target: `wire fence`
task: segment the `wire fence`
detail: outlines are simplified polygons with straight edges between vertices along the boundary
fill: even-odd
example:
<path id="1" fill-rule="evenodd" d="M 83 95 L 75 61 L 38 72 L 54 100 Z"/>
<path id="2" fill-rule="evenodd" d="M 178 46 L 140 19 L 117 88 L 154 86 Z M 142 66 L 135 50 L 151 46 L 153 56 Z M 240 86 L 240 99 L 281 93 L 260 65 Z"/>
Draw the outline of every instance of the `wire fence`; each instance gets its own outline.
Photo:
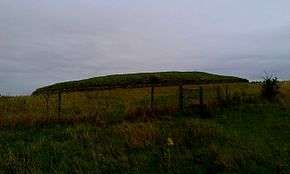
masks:
<path id="1" fill-rule="evenodd" d="M 84 117 L 89 117 L 101 120 L 121 120 L 125 118 L 140 117 L 144 117 L 156 113 L 156 115 L 179 113 L 193 113 L 202 114 L 206 108 L 217 106 L 224 102 L 241 102 L 258 94 L 258 89 L 252 85 L 246 84 L 217 84 L 213 85 L 182 85 L 166 87 L 151 86 L 151 87 L 131 89 L 117 89 L 97 91 L 65 92 L 60 91 L 55 94 L 46 93 L 38 96 L 10 97 L 0 97 L 0 116 L 9 118 L 16 117 L 28 116 L 33 119 L 43 117 L 65 118 Z"/>

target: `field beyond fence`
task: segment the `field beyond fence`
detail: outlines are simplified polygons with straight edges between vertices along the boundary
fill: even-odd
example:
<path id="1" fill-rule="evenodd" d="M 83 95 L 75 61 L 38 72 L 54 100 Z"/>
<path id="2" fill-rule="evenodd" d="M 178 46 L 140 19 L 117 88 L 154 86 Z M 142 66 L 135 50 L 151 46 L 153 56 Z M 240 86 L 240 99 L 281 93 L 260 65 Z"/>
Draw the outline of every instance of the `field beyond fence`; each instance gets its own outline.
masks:
<path id="1" fill-rule="evenodd" d="M 246 83 L 233 83 L 231 84 L 197 85 L 184 85 L 165 87 L 152 87 L 129 89 L 118 89 L 97 91 L 67 92 L 51 94 L 46 94 L 34 96 L 14 97 L 1 97 L 0 102 L 0 106 L 1 124 L 17 124 L 17 122 L 31 124 L 44 122 L 76 122 L 80 121 L 99 122 L 116 122 L 131 119 L 149 118 L 153 116 L 159 116 L 171 114 L 186 113 L 192 115 L 199 115 L 210 116 L 208 111 L 227 104 L 236 104 L 252 100 L 259 96 L 259 86 Z"/>

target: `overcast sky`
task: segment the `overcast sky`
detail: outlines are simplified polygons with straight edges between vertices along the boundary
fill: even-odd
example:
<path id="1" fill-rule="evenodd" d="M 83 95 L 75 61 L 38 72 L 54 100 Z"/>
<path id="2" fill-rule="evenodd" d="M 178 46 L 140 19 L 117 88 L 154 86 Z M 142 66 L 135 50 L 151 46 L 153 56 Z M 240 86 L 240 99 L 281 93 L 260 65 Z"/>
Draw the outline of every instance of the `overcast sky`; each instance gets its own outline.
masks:
<path id="1" fill-rule="evenodd" d="M 283 79 L 290 79 L 290 0 L 284 0 L 137 0 L 0 0 L 0 93 L 13 95 L 28 94 L 38 87 L 61 81 L 80 79 L 101 75 L 115 73 L 179 70 L 202 71 L 239 76 L 253 80 L 260 79 L 263 75 L 264 71 L 273 72 Z"/>

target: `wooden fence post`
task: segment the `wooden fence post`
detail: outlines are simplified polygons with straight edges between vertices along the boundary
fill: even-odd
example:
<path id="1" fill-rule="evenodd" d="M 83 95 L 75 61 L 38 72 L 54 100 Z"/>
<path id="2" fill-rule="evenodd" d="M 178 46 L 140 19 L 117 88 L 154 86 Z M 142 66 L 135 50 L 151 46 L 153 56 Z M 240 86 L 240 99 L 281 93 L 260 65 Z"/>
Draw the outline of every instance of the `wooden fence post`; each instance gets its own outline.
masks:
<path id="1" fill-rule="evenodd" d="M 217 86 L 216 89 L 216 100 L 220 103 L 222 99 L 221 87 L 219 86 Z"/>
<path id="2" fill-rule="evenodd" d="M 200 114 L 203 115 L 204 113 L 204 99 L 203 96 L 204 98 L 204 93 L 203 88 L 204 87 L 200 86 L 199 95 L 200 110 Z"/>
<path id="3" fill-rule="evenodd" d="M 45 103 L 46 107 L 45 105 L 46 109 L 46 113 L 49 113 L 49 96 L 50 98 L 49 93 L 46 93 L 45 96 Z"/>
<path id="4" fill-rule="evenodd" d="M 62 92 L 60 91 L 58 91 L 58 103 L 57 101 L 58 105 L 58 117 L 62 116 L 61 115 L 61 111 L 62 99 Z"/>
<path id="5" fill-rule="evenodd" d="M 151 87 L 151 95 L 150 108 L 153 113 L 154 110 L 154 95 L 155 87 L 153 84 Z"/>
<path id="6" fill-rule="evenodd" d="M 179 108 L 182 113 L 184 110 L 184 100 L 183 97 L 184 99 L 183 90 L 183 86 L 181 83 L 179 86 Z"/>
<path id="7" fill-rule="evenodd" d="M 226 84 L 225 90 L 225 94 L 226 102 L 228 102 L 230 98 L 229 86 L 227 85 Z"/>

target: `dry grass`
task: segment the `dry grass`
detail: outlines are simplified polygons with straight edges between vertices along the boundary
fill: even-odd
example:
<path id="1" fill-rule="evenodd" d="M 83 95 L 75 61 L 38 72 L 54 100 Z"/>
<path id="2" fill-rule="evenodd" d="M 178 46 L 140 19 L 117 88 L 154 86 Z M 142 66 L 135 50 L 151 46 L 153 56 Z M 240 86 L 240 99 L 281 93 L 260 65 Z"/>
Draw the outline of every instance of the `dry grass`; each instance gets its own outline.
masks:
<path id="1" fill-rule="evenodd" d="M 178 87 L 159 87 L 155 89 L 154 114 L 150 111 L 150 88 L 126 89 L 120 89 L 95 92 L 85 92 L 67 93 L 63 95 L 62 104 L 62 110 L 61 117 L 57 117 L 57 96 L 54 95 L 50 96 L 48 104 L 48 111 L 45 96 L 2 97 L 0 99 L 0 126 L 10 125 L 11 126 L 40 124 L 40 125 L 60 123 L 63 124 L 76 124 L 84 122 L 89 122 L 99 124 L 111 122 L 120 122 L 123 120 L 147 119 L 153 116 L 161 116 L 179 112 L 178 103 Z M 243 102 L 250 102 L 260 95 L 260 89 L 259 85 L 237 83 L 239 84 L 203 85 L 205 102 L 209 110 L 213 110 L 218 107 L 223 103 L 230 105 L 234 105 L 236 101 Z M 198 86 L 191 85 L 183 87 L 186 91 L 191 88 L 191 93 L 185 93 L 185 106 L 191 107 L 199 103 L 198 96 Z M 287 107 L 290 103 L 290 85 L 284 83 L 281 86 L 281 102 Z M 218 99 L 217 93 L 218 88 L 220 95 Z"/>

